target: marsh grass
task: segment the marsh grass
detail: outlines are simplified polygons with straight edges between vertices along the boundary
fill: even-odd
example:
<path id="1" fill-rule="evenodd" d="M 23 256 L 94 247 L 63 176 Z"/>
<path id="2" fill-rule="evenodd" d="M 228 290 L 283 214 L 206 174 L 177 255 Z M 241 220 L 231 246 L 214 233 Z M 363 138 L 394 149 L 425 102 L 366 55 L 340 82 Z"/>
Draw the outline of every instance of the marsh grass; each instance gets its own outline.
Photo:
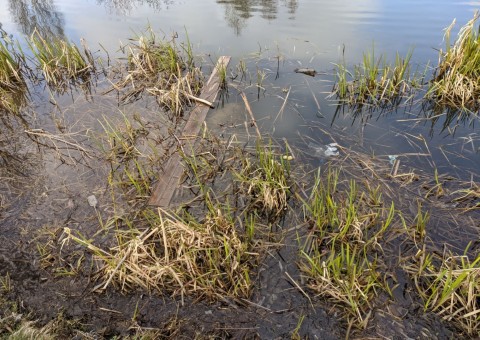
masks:
<path id="1" fill-rule="evenodd" d="M 442 255 L 423 249 L 418 251 L 405 268 L 414 279 L 416 288 L 424 302 L 424 311 L 429 310 L 439 315 L 443 320 L 451 322 L 471 336 L 480 337 L 480 254 L 472 259 L 467 254 L 459 256 L 446 252 Z"/>
<path id="2" fill-rule="evenodd" d="M 480 15 L 479 11 L 476 11 L 473 18 L 460 29 L 456 40 L 452 46 L 450 40 L 451 31 L 455 23 L 455 19 L 452 23 L 445 31 L 445 51 L 441 50 L 439 54 L 439 61 L 433 79 L 430 83 L 426 97 L 434 102 L 434 106 L 452 108 L 456 110 L 476 112 L 480 109 L 480 50 L 479 46 L 480 42 L 480 37 L 479 30 L 476 23 Z"/>
<path id="3" fill-rule="evenodd" d="M 148 28 L 144 34 L 135 36 L 126 47 L 128 63 L 128 73 L 123 79 L 115 84 L 115 90 L 125 89 L 121 99 L 124 103 L 136 100 L 145 92 L 154 95 L 158 103 L 176 117 L 181 116 L 186 108 L 195 101 L 203 85 L 203 77 L 199 68 L 195 67 L 193 52 L 187 34 L 187 42 L 179 46 L 174 35 L 171 40 L 158 39 L 152 29 Z"/>
<path id="4" fill-rule="evenodd" d="M 104 217 L 100 230 L 91 238 L 66 228 L 62 237 L 62 246 L 67 250 L 69 241 L 82 245 L 93 258 L 98 275 L 95 290 L 102 291 L 112 286 L 124 292 L 140 289 L 158 294 L 168 294 L 182 297 L 189 296 L 210 300 L 223 300 L 227 298 L 249 298 L 253 285 L 251 277 L 259 257 L 258 230 L 260 226 L 255 215 L 247 211 L 238 211 L 228 196 L 218 195 L 206 182 L 209 175 L 218 175 L 218 168 L 222 163 L 215 153 L 185 153 L 184 157 L 189 171 L 194 173 L 189 184 L 204 187 L 197 193 L 202 203 L 200 209 L 180 207 L 176 212 L 150 208 L 146 204 L 152 179 L 148 176 L 156 160 L 150 156 L 150 150 L 140 148 L 148 136 L 142 132 L 143 126 L 125 117 L 123 124 L 115 124 L 105 119 L 101 122 L 106 132 L 99 144 L 111 168 L 108 180 L 112 201 L 108 217 Z M 109 235 L 108 247 L 98 241 L 98 235 Z"/>
<path id="5" fill-rule="evenodd" d="M 87 83 L 95 69 L 93 57 L 91 53 L 86 46 L 83 46 L 83 54 L 80 50 L 78 46 L 73 43 L 64 40 L 58 37 L 44 37 L 35 29 L 30 37 L 29 46 L 33 53 L 35 59 L 43 73 L 48 84 L 53 86 L 57 89 L 65 89 L 70 82 L 80 82 Z"/>
<path id="6" fill-rule="evenodd" d="M 217 67 L 218 76 L 219 80 L 219 86 L 220 90 L 225 91 L 229 90 L 228 89 L 227 70 L 226 66 L 223 64 L 215 66 Z"/>
<path id="7" fill-rule="evenodd" d="M 416 88 L 420 86 L 423 80 L 424 74 L 420 74 L 411 70 L 411 58 L 414 50 L 407 52 L 406 56 L 402 57 L 397 53 L 393 64 L 388 63 L 383 55 L 376 57 L 374 47 L 371 52 L 367 52 L 363 54 L 363 59 L 361 63 L 353 67 L 353 71 L 348 70 L 344 58 L 341 63 L 335 65 L 335 73 L 336 81 L 332 93 L 329 97 L 335 96 L 340 102 L 340 103 L 359 108 L 366 106 L 376 107 L 397 106 L 401 101 L 412 97 Z"/>
<path id="8" fill-rule="evenodd" d="M 202 221 L 198 221 L 188 214 L 183 217 L 161 210 L 156 213 L 152 211 L 150 215 L 155 214 L 155 223 L 145 229 L 130 228 L 129 230 L 116 230 L 117 245 L 108 250 L 103 250 L 81 237 L 74 235 L 70 230 L 64 229 L 68 238 L 86 246 L 93 251 L 100 264 L 99 284 L 97 288 L 101 290 L 105 289 L 111 284 L 126 292 L 137 287 L 160 293 L 168 292 L 179 296 L 192 295 L 203 296 L 214 300 L 223 297 L 248 297 L 251 291 L 250 269 L 258 254 L 249 252 L 245 242 L 237 231 L 232 214 L 218 206 L 214 214 L 208 213 Z"/>
<path id="9" fill-rule="evenodd" d="M 355 180 L 351 180 L 343 192 L 339 186 L 339 171 L 329 170 L 325 175 L 318 172 L 311 195 L 303 204 L 305 218 L 311 230 L 301 248 L 301 257 L 300 268 L 308 282 L 308 286 L 318 295 L 334 302 L 351 324 L 358 328 L 366 328 L 371 311 L 371 302 L 382 292 L 390 292 L 385 280 L 381 241 L 385 238 L 394 221 L 395 211 L 393 202 L 389 205 L 383 201 L 378 188 L 366 188 L 362 191 Z"/>
<path id="10" fill-rule="evenodd" d="M 17 89 L 24 86 L 24 81 L 21 70 L 20 55 L 9 49 L 7 42 L 0 40 L 0 87 L 7 89 Z"/>
<path id="11" fill-rule="evenodd" d="M 23 54 L 16 52 L 10 48 L 11 44 L 8 44 L 6 41 L 0 40 L 0 109 L 3 109 L 9 112 L 18 113 L 20 108 L 25 105 L 27 99 L 28 91 L 27 86 L 22 71 L 22 63 L 24 62 L 24 58 Z"/>
<path id="12" fill-rule="evenodd" d="M 258 140 L 256 146 L 255 157 L 243 157 L 242 162 L 241 169 L 236 171 L 235 175 L 240 184 L 241 193 L 250 200 L 252 208 L 257 210 L 264 214 L 270 219 L 276 218 L 284 214 L 287 208 L 291 185 L 290 170 L 290 161 L 275 152 L 274 148 L 271 142 L 266 146 L 263 140 Z"/>

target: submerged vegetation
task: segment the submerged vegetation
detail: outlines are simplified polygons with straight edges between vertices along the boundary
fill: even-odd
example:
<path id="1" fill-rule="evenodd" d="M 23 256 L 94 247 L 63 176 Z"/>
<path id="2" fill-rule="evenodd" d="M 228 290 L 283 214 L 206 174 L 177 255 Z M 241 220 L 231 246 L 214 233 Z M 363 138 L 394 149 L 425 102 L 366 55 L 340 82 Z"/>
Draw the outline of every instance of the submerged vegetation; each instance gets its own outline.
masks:
<path id="1" fill-rule="evenodd" d="M 182 304 L 206 301 L 209 308 L 233 308 L 241 313 L 246 305 L 273 316 L 293 312 L 290 316 L 296 323 L 291 329 L 292 338 L 301 338 L 320 306 L 339 318 L 347 333 L 365 331 L 382 321 L 377 311 L 395 304 L 395 294 L 408 295 L 412 301 L 422 301 L 424 313 L 431 312 L 460 334 L 478 338 L 480 326 L 480 258 L 472 245 L 461 256 L 446 248 L 441 256 L 432 236 L 442 220 L 432 212 L 455 209 L 463 222 L 474 224 L 480 210 L 480 187 L 472 180 L 465 184 L 444 184 L 436 169 L 421 185 L 413 168 L 402 172 L 398 162 L 391 164 L 373 155 L 357 156 L 354 151 L 342 147 L 342 160 L 337 153 L 313 175 L 307 166 L 309 155 L 301 151 L 296 158 L 287 142 L 284 147 L 261 135 L 252 112 L 248 109 L 251 121 L 244 123 L 248 137 L 237 137 L 237 129 L 227 140 L 204 125 L 202 137 L 178 137 L 179 128 L 191 105 L 196 102 L 204 81 L 189 41 L 179 45 L 176 35 L 169 40 L 159 39 L 150 29 L 123 47 L 127 62 L 113 66 L 106 75 L 110 87 L 102 95 L 114 92 L 119 96 L 105 106 L 108 110 L 90 126 L 70 132 L 79 121 L 62 125 L 53 117 L 57 135 L 42 129 L 29 129 L 24 132 L 38 150 L 54 150 L 49 164 L 61 168 L 71 164 L 98 178 L 88 185 L 89 194 L 81 198 L 66 185 L 67 198 L 57 207 L 60 213 L 71 208 L 68 216 L 38 227 L 33 217 L 20 233 L 28 234 L 31 227 L 43 230 L 25 246 L 34 247 L 34 261 L 17 261 L 30 264 L 41 274 L 34 284 L 42 288 L 43 281 L 54 287 L 56 280 L 78 285 L 87 298 L 125 295 L 139 297 L 128 324 L 141 330 L 138 320 L 147 319 L 139 306 L 156 297 Z M 364 55 L 363 63 L 348 71 L 345 62 L 337 64 L 334 93 L 342 102 L 357 108 L 396 105 L 416 95 L 426 75 L 411 72 L 412 51 L 402 58 L 398 53 L 393 66 L 373 51 Z M 96 69 L 94 57 L 85 46 L 83 52 L 75 45 L 61 39 L 44 38 L 36 30 L 30 38 L 31 60 L 42 72 L 48 85 L 60 90 L 91 81 Z M 461 97 L 443 97 L 440 90 L 454 70 L 461 70 L 461 83 L 468 87 L 478 81 L 477 71 L 467 72 L 478 51 L 478 36 L 469 25 L 460 32 L 461 39 L 444 54 L 430 93 L 449 105 Z M 10 329 L 3 325 L 18 316 L 2 299 L 24 289 L 15 286 L 23 279 L 10 274 L 17 264 L 0 256 L 0 309 L 12 311 L 12 315 L 0 314 L 0 336 L 49 337 L 58 330 L 53 322 L 37 327 L 33 321 L 13 322 Z M 16 93 L 27 93 L 29 84 L 24 77 L 26 60 L 7 45 L 0 43 L 0 106 L 5 110 L 18 113 Z M 178 151 L 184 167 L 174 203 L 169 209 L 148 207 L 153 183 L 160 180 L 167 160 Z M 153 117 L 124 104 L 133 102 L 147 93 L 154 103 Z M 276 292 L 266 292 L 262 272 L 279 267 L 281 278 L 274 277 Z M 248 86 L 264 90 L 268 74 L 257 66 Z M 41 181 L 41 200 L 53 200 L 57 185 Z M 281 290 L 293 296 L 287 309 L 276 308 Z M 178 335 L 179 320 L 169 318 L 165 337 Z M 227 68 L 218 69 L 221 90 L 228 91 Z M 242 79 L 249 75 L 243 59 L 236 68 Z M 476 108 L 471 99 L 461 98 L 461 107 Z M 8 206 L 9 195 L 0 194 L 0 207 Z M 419 317 L 414 302 L 405 315 Z M 286 107 L 290 88 L 285 88 L 285 98 L 277 119 Z M 252 143 L 248 128 L 256 128 L 258 138 Z M 117 315 L 122 313 L 109 306 L 99 310 Z M 83 183 L 75 167 L 75 181 Z M 61 110 L 51 94 L 51 104 Z M 209 310 L 202 310 L 201 315 L 214 314 Z M 451 66 L 460 59 L 461 68 Z"/>

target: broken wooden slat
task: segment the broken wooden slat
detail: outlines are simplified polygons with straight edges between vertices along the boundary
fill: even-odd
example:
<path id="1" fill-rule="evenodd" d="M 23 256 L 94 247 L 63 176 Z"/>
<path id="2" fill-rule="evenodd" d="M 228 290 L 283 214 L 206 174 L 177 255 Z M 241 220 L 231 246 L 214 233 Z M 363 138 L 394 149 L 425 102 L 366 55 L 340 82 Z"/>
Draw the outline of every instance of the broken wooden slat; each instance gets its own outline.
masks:
<path id="1" fill-rule="evenodd" d="M 208 106 L 201 104 L 197 104 L 193 109 L 179 139 L 179 148 L 170 158 L 167 163 L 162 174 L 161 174 L 148 203 L 149 205 L 163 207 L 168 207 L 176 189 L 179 184 L 179 180 L 183 171 L 179 149 L 182 149 L 186 152 L 193 152 L 193 148 L 197 136 L 201 129 L 203 123 L 209 110 Z M 199 98 L 209 102 L 214 102 L 220 89 L 220 81 L 218 71 L 221 68 L 226 68 L 230 60 L 231 56 L 221 56 L 218 60 L 216 65 Z"/>

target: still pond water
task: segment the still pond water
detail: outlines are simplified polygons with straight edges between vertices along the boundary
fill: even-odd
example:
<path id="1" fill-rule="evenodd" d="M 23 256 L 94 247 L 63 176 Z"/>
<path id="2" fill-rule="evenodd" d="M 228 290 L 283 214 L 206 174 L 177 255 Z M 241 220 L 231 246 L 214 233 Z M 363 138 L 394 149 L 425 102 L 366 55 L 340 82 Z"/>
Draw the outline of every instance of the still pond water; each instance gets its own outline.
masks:
<path id="1" fill-rule="evenodd" d="M 432 128 L 432 121 L 420 119 L 429 115 L 417 105 L 409 106 L 395 112 L 372 112 L 370 119 L 353 119 L 348 110 L 335 118 L 335 102 L 326 98 L 332 87 L 333 64 L 339 61 L 344 48 L 347 65 L 360 63 L 363 54 L 374 47 L 377 54 L 384 54 L 391 62 L 397 51 L 403 56 L 413 47 L 413 66 L 423 70 L 428 63 L 436 65 L 439 49 L 443 47 L 443 30 L 456 18 L 455 32 L 472 17 L 480 2 L 459 0 L 395 1 L 361 0 L 356 1 L 294 0 L 70 0 L 0 0 L 0 23 L 2 29 L 18 38 L 31 34 L 35 26 L 42 31 L 65 37 L 77 43 L 84 37 L 92 50 L 98 50 L 100 44 L 113 55 L 118 52 L 120 44 L 150 25 L 157 32 L 163 32 L 167 37 L 177 31 L 182 41 L 187 31 L 195 52 L 213 60 L 222 55 L 233 56 L 230 66 L 234 69 L 240 60 L 246 59 L 252 73 L 258 66 L 265 70 L 264 91 L 259 95 L 254 87 L 247 93 L 262 130 L 277 137 L 285 137 L 299 148 L 306 147 L 311 140 L 319 144 L 329 144 L 333 139 L 340 144 L 385 159 L 390 155 L 401 155 L 404 164 L 419 166 L 432 173 L 435 166 L 442 173 L 450 173 L 465 179 L 478 178 L 480 137 L 475 126 L 475 118 L 470 118 L 465 122 L 454 122 L 444 129 L 441 118 Z M 244 116 L 241 100 L 231 95 L 228 103 L 211 115 L 219 120 L 232 118 L 236 113 Z M 313 68 L 326 75 L 313 78 L 292 72 L 297 67 Z M 290 92 L 282 114 L 277 117 L 286 97 L 287 88 Z M 281 60 L 277 76 L 277 56 Z M 432 156 L 417 156 L 428 153 Z M 217 123 L 213 117 L 211 124 Z"/>

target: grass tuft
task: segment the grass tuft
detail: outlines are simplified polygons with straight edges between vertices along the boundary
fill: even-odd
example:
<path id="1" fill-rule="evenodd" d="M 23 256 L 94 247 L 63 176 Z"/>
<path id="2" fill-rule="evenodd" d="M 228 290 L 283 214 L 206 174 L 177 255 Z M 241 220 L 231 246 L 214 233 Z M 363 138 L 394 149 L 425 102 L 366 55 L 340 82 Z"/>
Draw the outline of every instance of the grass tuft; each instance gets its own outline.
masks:
<path id="1" fill-rule="evenodd" d="M 289 161 L 280 155 L 276 155 L 271 144 L 267 146 L 263 145 L 260 139 L 256 146 L 256 156 L 254 161 L 249 156 L 242 159 L 242 165 L 240 170 L 234 173 L 241 185 L 242 194 L 250 198 L 252 208 L 256 209 L 260 211 L 270 218 L 275 218 L 285 213 L 290 192 L 290 166 Z"/>
<path id="2" fill-rule="evenodd" d="M 432 311 L 439 315 L 442 319 L 453 323 L 468 334 L 469 336 L 480 337 L 480 255 L 478 255 L 471 261 L 467 255 L 457 256 L 449 253 L 442 256 L 432 252 L 428 252 L 424 249 L 418 251 L 411 264 L 405 267 L 405 268 L 413 278 L 417 289 L 424 302 L 424 309 Z"/>
<path id="3" fill-rule="evenodd" d="M 84 83 L 88 81 L 91 74 L 94 70 L 93 58 L 90 51 L 84 46 L 84 53 L 74 44 L 57 37 L 42 37 L 38 30 L 34 30 L 30 38 L 29 44 L 35 58 L 43 72 L 46 80 L 49 84 L 54 86 L 58 89 L 63 89 L 67 86 L 69 81 L 75 82 L 80 80 Z"/>
<path id="4" fill-rule="evenodd" d="M 169 292 L 175 295 L 195 295 L 215 299 L 226 297 L 248 297 L 252 287 L 250 276 L 251 265 L 258 255 L 249 251 L 243 237 L 237 232 L 233 216 L 218 206 L 214 214 L 210 212 L 201 223 L 187 214 L 184 218 L 159 209 L 154 225 L 144 230 L 134 229 L 116 231 L 117 245 L 106 251 L 95 246 L 89 241 L 79 236 L 75 236 L 69 229 L 65 229 L 68 238 L 86 246 L 93 252 L 100 265 L 100 284 L 96 287 L 102 290 L 113 284 L 124 291 L 140 288 L 161 293 Z M 151 211 L 151 217 L 155 213 Z"/>
<path id="5" fill-rule="evenodd" d="M 434 101 L 436 106 L 446 107 L 452 109 L 463 111 L 470 111 L 474 112 L 480 110 L 480 31 L 476 26 L 476 22 L 480 16 L 478 10 L 469 22 L 461 28 L 454 44 L 450 45 L 450 36 L 455 20 L 445 31 L 445 38 L 446 44 L 445 51 L 441 50 L 439 57 L 439 62 L 433 79 L 430 84 L 426 97 Z"/>
<path id="6" fill-rule="evenodd" d="M 351 180 L 345 191 L 341 192 L 337 189 L 339 172 L 330 170 L 323 178 L 319 171 L 310 198 L 305 201 L 303 207 L 307 223 L 310 227 L 310 231 L 301 251 L 301 257 L 300 268 L 308 280 L 310 288 L 319 295 L 333 301 L 342 311 L 351 324 L 359 328 L 366 328 L 371 310 L 371 302 L 381 291 L 388 292 L 382 272 L 383 264 L 379 256 L 383 252 L 379 242 L 392 224 L 395 213 L 393 202 L 390 206 L 384 206 L 379 190 L 360 191 L 355 181 Z"/>
<path id="7" fill-rule="evenodd" d="M 128 61 L 128 75 L 115 85 L 116 89 L 128 88 L 121 98 L 125 103 L 135 100 L 145 92 L 154 95 L 161 106 L 177 117 L 182 115 L 185 108 L 195 101 L 203 85 L 203 77 L 199 68 L 195 67 L 192 49 L 187 34 L 187 42 L 178 46 L 175 35 L 170 41 L 158 39 L 152 29 L 148 28 L 144 34 L 135 36 L 127 47 Z"/>
<path id="8" fill-rule="evenodd" d="M 370 52 L 364 53 L 362 63 L 354 66 L 353 71 L 349 71 L 344 60 L 340 63 L 335 65 L 336 84 L 334 86 L 333 93 L 329 96 L 336 96 L 342 104 L 346 104 L 357 108 L 361 108 L 365 105 L 376 107 L 382 107 L 388 105 L 397 105 L 404 99 L 412 96 L 416 88 L 420 86 L 423 76 L 411 71 L 410 61 L 413 53 L 412 49 L 403 58 L 397 53 L 393 65 L 386 62 L 385 57 L 381 55 L 377 58 L 374 49 Z"/>
<path id="9" fill-rule="evenodd" d="M 14 52 L 9 48 L 9 44 L 5 41 L 0 40 L 0 109 L 4 109 L 9 112 L 18 113 L 20 106 L 24 105 L 27 97 L 27 86 L 21 70 L 21 59 L 23 59 L 23 54 Z"/>

